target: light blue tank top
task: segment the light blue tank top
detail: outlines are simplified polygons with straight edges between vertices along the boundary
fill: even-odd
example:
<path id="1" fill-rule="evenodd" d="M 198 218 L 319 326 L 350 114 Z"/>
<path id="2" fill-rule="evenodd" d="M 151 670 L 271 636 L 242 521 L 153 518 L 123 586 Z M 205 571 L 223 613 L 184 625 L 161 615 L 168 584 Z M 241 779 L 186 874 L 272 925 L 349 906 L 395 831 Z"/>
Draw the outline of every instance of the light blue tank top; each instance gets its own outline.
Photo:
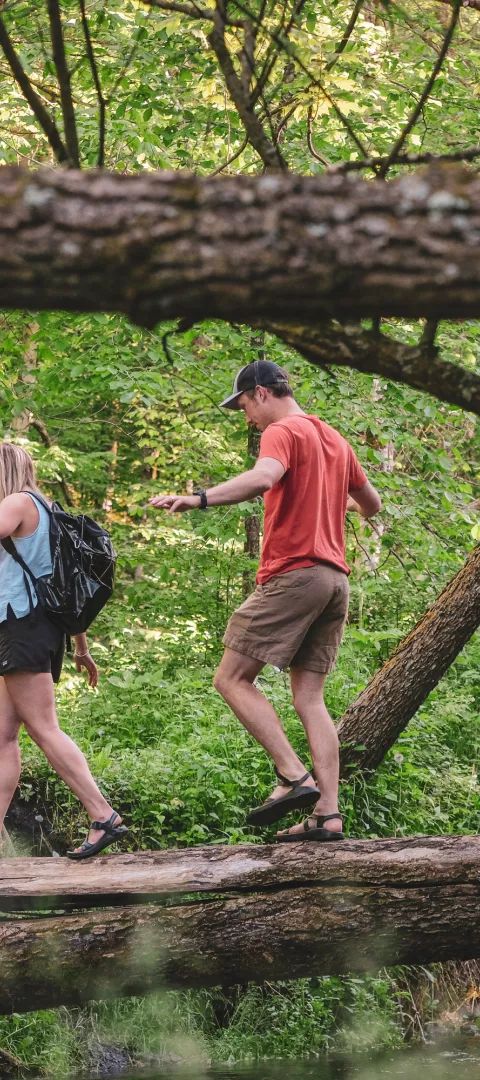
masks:
<path id="1" fill-rule="evenodd" d="M 39 522 L 34 532 L 28 536 L 12 538 L 17 550 L 37 578 L 52 572 L 52 563 L 49 538 L 50 517 L 48 513 L 32 494 L 28 492 L 39 513 Z M 27 615 L 30 610 L 29 598 L 22 569 L 0 544 L 0 623 L 7 619 L 7 608 L 9 603 L 17 619 Z M 38 600 L 32 581 L 28 579 L 31 590 L 33 606 L 37 606 Z"/>

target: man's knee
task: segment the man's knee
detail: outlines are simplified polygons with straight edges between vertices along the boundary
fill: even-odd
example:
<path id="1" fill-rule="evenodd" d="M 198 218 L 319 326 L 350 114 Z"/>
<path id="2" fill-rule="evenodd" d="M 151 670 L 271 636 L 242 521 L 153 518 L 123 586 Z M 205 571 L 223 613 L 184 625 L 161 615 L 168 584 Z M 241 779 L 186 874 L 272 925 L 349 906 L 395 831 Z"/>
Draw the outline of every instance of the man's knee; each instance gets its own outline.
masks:
<path id="1" fill-rule="evenodd" d="M 224 696 L 223 691 L 226 684 L 226 681 L 222 672 L 221 667 L 219 667 L 215 672 L 213 678 L 213 685 L 216 691 L 222 696 Z"/>
<path id="2" fill-rule="evenodd" d="M 293 690 L 292 699 L 295 710 L 300 718 L 307 716 L 312 709 L 316 709 L 324 704 L 323 693 L 323 689 L 317 688 L 315 692 L 302 688 L 297 688 Z"/>

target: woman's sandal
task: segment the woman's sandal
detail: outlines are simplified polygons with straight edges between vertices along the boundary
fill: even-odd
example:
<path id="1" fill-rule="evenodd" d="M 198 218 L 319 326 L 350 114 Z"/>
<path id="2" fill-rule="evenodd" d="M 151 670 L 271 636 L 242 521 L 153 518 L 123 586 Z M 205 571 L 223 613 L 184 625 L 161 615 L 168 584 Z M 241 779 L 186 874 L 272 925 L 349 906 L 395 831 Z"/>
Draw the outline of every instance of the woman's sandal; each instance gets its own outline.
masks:
<path id="1" fill-rule="evenodd" d="M 333 814 L 323 815 L 312 815 L 307 820 L 303 822 L 303 832 L 277 834 L 276 841 L 281 842 L 311 841 L 324 842 L 337 841 L 346 839 L 343 832 L 323 828 L 324 823 L 329 820 L 339 817 L 343 824 L 342 816 L 338 812 Z M 310 824 L 311 821 L 317 821 L 317 826 L 315 827 Z M 319 821 L 322 824 L 318 826 Z"/>
<path id="2" fill-rule="evenodd" d="M 74 860 L 82 860 L 94 856 L 111 844 L 118 840 L 122 839 L 129 831 L 127 827 L 122 824 L 115 827 L 114 823 L 120 816 L 114 811 L 109 820 L 104 822 L 93 821 L 90 826 L 90 830 L 102 830 L 104 834 L 99 840 L 94 843 L 90 843 L 87 838 L 78 850 L 67 851 L 67 858 Z"/>
<path id="3" fill-rule="evenodd" d="M 290 780 L 279 773 L 275 767 L 276 775 L 282 784 L 291 788 L 290 794 L 276 798 L 270 797 L 264 803 L 250 811 L 246 819 L 247 823 L 251 825 L 262 826 L 271 824 L 290 812 L 299 809 L 306 809 L 316 803 L 320 797 L 320 793 L 316 786 L 312 788 L 304 785 L 304 781 L 312 776 L 308 771 L 296 780 Z"/>

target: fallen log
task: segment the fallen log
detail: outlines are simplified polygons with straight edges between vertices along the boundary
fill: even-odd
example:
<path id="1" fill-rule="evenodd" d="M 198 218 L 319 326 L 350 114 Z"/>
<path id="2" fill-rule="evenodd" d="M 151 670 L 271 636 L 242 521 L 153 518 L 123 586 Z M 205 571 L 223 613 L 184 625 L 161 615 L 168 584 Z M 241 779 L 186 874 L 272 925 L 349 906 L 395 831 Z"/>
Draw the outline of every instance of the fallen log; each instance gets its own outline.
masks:
<path id="1" fill-rule="evenodd" d="M 480 958 L 480 837 L 425 838 L 353 841 L 327 847 L 299 843 L 287 847 L 255 845 L 226 848 L 219 847 L 104 857 L 81 869 L 59 860 L 5 860 L 0 867 L 0 906 L 23 909 L 28 901 L 28 865 L 33 863 L 30 896 L 37 903 L 101 904 L 131 900 L 130 906 L 26 919 L 4 915 L 0 927 L 0 1013 L 76 1004 L 92 999 L 146 993 L 155 989 L 220 985 L 373 970 L 384 965 Z"/>

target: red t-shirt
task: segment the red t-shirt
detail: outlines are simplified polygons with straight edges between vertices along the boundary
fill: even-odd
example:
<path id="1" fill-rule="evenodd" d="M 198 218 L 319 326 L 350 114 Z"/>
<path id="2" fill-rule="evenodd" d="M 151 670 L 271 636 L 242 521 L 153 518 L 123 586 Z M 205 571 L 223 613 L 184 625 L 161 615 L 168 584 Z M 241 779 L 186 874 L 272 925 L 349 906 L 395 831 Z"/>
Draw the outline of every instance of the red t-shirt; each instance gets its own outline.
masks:
<path id="1" fill-rule="evenodd" d="M 271 576 L 322 562 L 328 563 L 348 574 L 350 570 L 345 560 L 344 532 L 347 497 L 349 492 L 361 488 L 366 482 L 367 478 L 348 442 L 333 428 L 315 416 L 298 414 L 289 416 L 268 426 L 261 437 L 259 458 L 269 457 L 280 461 L 286 471 L 282 479 L 264 494 L 265 514 L 262 552 L 257 577 L 257 583 L 265 583 Z"/>

